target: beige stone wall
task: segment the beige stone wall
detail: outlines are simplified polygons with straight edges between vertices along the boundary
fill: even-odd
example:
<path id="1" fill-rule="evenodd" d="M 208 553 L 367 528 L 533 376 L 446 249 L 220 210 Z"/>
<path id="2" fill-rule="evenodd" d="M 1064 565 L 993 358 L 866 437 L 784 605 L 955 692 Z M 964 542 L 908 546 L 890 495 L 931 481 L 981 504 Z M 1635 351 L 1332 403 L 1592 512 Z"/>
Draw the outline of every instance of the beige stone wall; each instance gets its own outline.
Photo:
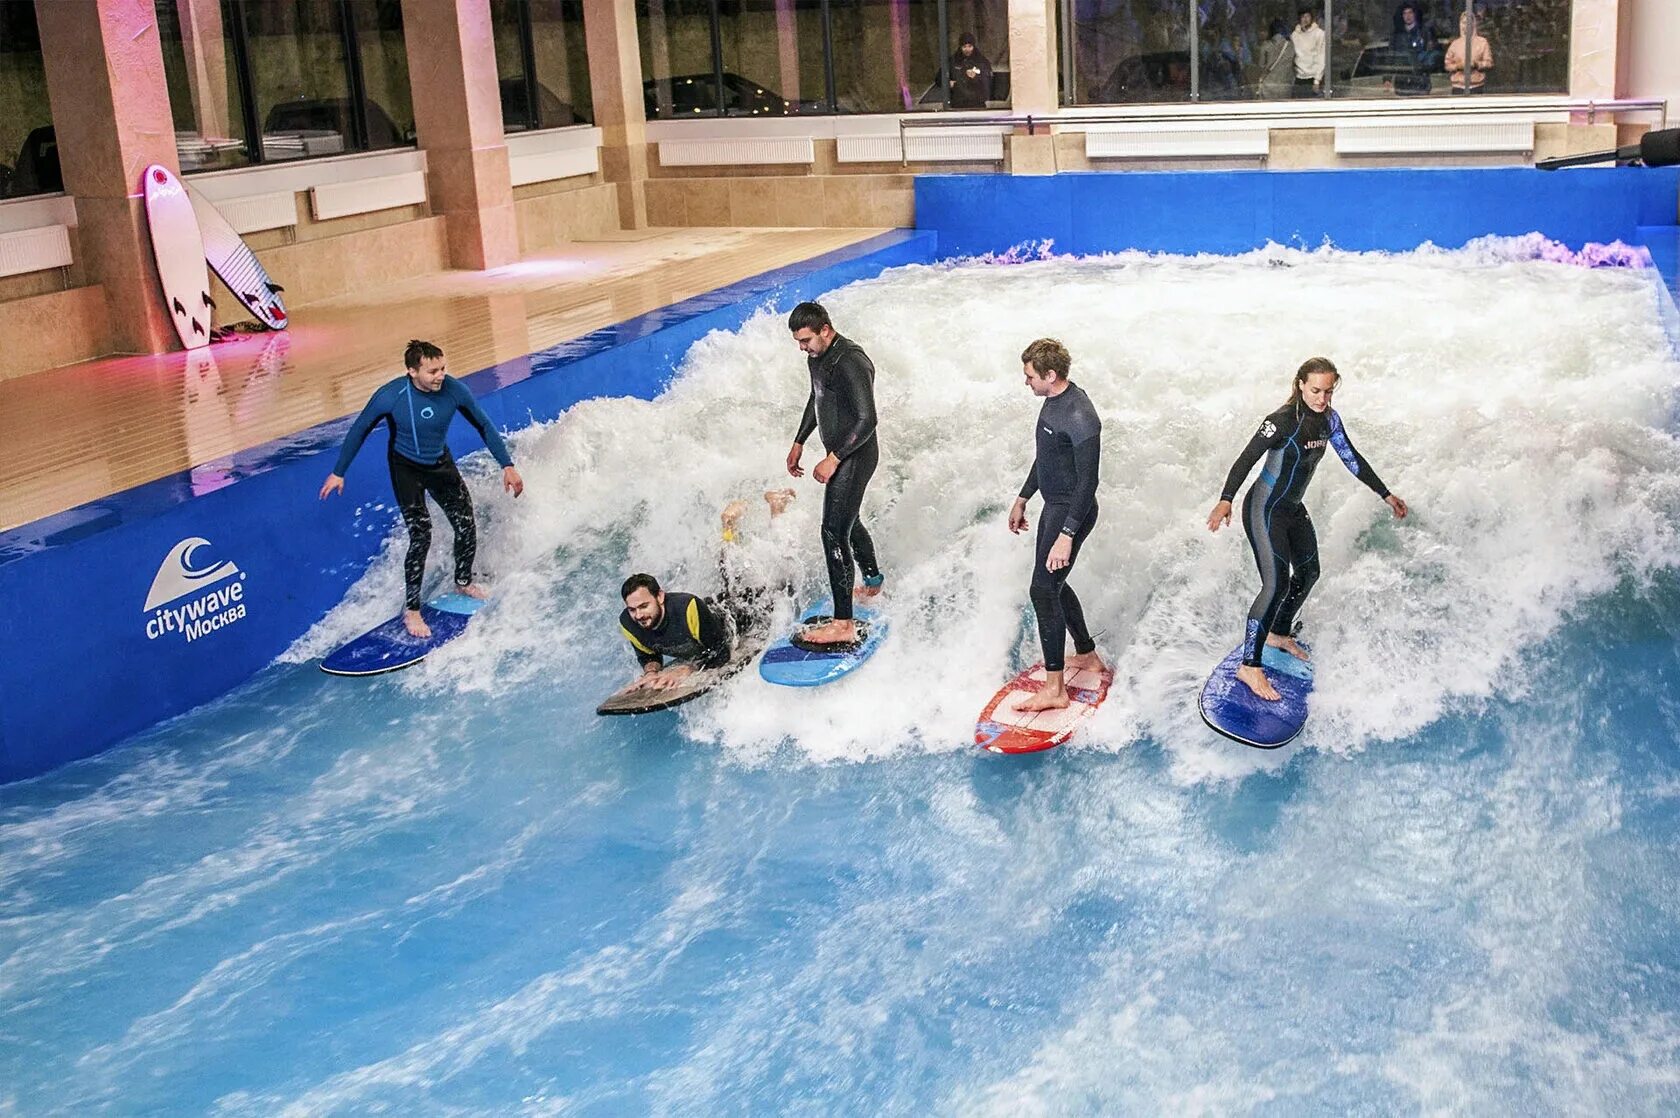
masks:
<path id="1" fill-rule="evenodd" d="M 6 339 L 6 357 L 0 364 L 0 379 L 21 376 L 98 356 L 110 351 L 110 331 L 104 287 L 93 285 L 0 301 L 0 338 Z"/>
<path id="2" fill-rule="evenodd" d="M 566 242 L 596 238 L 622 228 L 618 191 L 614 186 L 598 181 L 600 176 L 591 176 L 586 179 L 537 184 L 515 189 L 515 207 L 519 229 L 521 255 L 533 254 L 552 249 Z"/>
<path id="3" fill-rule="evenodd" d="M 448 257 L 445 218 L 428 217 L 329 237 L 318 238 L 253 250 L 274 282 L 284 288 L 289 306 L 296 306 L 445 269 Z M 218 313 L 217 324 L 222 326 L 249 316 Z"/>

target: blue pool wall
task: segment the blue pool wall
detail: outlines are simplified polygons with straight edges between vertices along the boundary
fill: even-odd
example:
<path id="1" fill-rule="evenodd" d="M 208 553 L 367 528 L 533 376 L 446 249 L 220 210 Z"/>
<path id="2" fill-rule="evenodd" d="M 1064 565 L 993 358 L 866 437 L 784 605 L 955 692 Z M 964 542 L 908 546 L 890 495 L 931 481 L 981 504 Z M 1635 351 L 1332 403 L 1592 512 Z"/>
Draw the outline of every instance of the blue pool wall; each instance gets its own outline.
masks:
<path id="1" fill-rule="evenodd" d="M 4 533 L 0 542 L 0 780 L 23 779 L 95 752 L 226 692 L 262 669 L 343 599 L 395 527 L 382 454 L 366 449 L 346 478 L 348 498 L 321 503 L 315 496 L 349 424 L 349 417 Z M 1402 251 L 1426 242 L 1453 248 L 1484 234 L 1542 233 L 1573 246 L 1618 240 L 1649 246 L 1670 286 L 1675 279 L 1680 172 L 1668 170 L 1386 170 L 1322 172 L 1073 173 L 1049 177 L 993 175 L 919 176 L 916 181 L 917 226 L 756 278 L 464 378 L 504 432 L 552 419 L 610 383 L 613 395 L 651 398 L 661 391 L 693 342 L 714 329 L 733 329 L 766 305 L 780 308 L 898 265 L 991 253 L 1050 239 L 1058 252 L 1146 251 L 1232 253 L 1277 243 Z M 188 643 L 173 634 L 149 639 L 143 602 L 169 550 L 191 537 L 207 540 L 194 565 L 227 559 L 239 567 L 244 618 Z M 450 443 L 457 456 L 480 450 L 475 432 L 458 423 Z"/>
<path id="2" fill-rule="evenodd" d="M 1314 248 L 1327 242 L 1352 251 L 1406 251 L 1428 242 L 1451 249 L 1488 234 L 1515 236 L 1537 231 L 1578 249 L 1588 242 L 1666 240 L 1670 276 L 1680 168 L 1581 168 L 1549 173 L 1526 168 L 1196 172 L 1079 172 L 1037 177 L 1005 175 L 922 175 L 915 180 L 916 228 L 936 232 L 941 257 L 976 256 L 1051 240 L 1055 252 L 1082 255 L 1131 249 L 1182 254 L 1234 254 L 1276 243 Z"/>
<path id="3" fill-rule="evenodd" d="M 317 494 L 352 420 L 345 418 L 0 534 L 0 782 L 26 778 L 96 752 L 222 694 L 259 672 L 339 603 L 364 572 L 396 524 L 380 435 L 375 434 L 346 475 L 346 496 L 322 503 Z M 500 429 L 509 432 L 554 418 L 582 399 L 604 395 L 651 398 L 661 392 L 693 343 L 713 330 L 735 329 L 765 306 L 782 308 L 892 267 L 934 259 L 932 234 L 900 230 L 726 287 L 570 342 L 462 377 Z M 192 558 L 195 570 L 228 560 L 239 568 L 240 577 L 221 580 L 205 592 L 238 586 L 244 617 L 188 642 L 178 633 L 147 636 L 146 598 L 161 564 L 176 545 L 194 536 L 208 543 Z M 469 424 L 456 423 L 448 442 L 458 457 L 483 449 Z M 204 595 L 196 593 L 170 603 L 177 607 Z"/>

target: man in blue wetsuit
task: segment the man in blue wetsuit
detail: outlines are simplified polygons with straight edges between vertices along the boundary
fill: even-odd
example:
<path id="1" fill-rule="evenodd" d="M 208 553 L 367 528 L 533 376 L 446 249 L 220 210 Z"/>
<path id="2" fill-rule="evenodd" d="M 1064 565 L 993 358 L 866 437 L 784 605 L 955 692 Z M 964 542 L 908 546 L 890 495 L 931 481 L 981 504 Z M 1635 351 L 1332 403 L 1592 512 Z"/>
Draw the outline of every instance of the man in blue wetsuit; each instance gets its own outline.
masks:
<path id="1" fill-rule="evenodd" d="M 860 519 L 862 498 L 879 462 L 873 364 L 860 346 L 835 332 L 828 313 L 819 303 L 805 302 L 793 308 L 788 326 L 798 347 L 807 355 L 811 389 L 785 466 L 791 476 L 804 476 L 800 463 L 804 443 L 815 430 L 820 434 L 827 453 L 813 469 L 814 480 L 825 485 L 821 532 L 834 609 L 833 620 L 801 630 L 800 641 L 810 645 L 851 645 L 860 638 L 853 618 L 854 574 L 861 568 L 864 586 L 861 596 L 872 596 L 884 582 L 871 536 Z"/>
<path id="2" fill-rule="evenodd" d="M 1044 401 L 1036 423 L 1036 455 L 1031 469 L 1009 512 L 1009 529 L 1017 534 L 1027 529 L 1026 506 L 1033 494 L 1043 492 L 1044 506 L 1038 531 L 1030 594 L 1037 621 L 1047 680 L 1036 695 L 1018 704 L 1021 711 L 1067 708 L 1070 700 L 1064 684 L 1065 667 L 1101 672 L 1106 669 L 1090 636 L 1077 595 L 1067 584 L 1069 572 L 1098 517 L 1096 494 L 1100 464 L 1101 422 L 1087 394 L 1068 379 L 1072 360 L 1066 348 L 1053 338 L 1034 341 L 1021 355 L 1026 386 Z M 1073 635 L 1075 655 L 1065 656 L 1066 638 Z"/>
<path id="3" fill-rule="evenodd" d="M 405 564 L 405 627 L 415 637 L 426 638 L 432 634 L 420 611 L 422 582 L 431 535 L 431 521 L 424 501 L 428 492 L 439 503 L 454 532 L 455 583 L 459 592 L 479 599 L 487 596 L 472 580 L 477 539 L 471 497 L 445 443 L 448 427 L 457 411 L 469 419 L 502 469 L 504 488 L 518 498 L 524 485 L 501 436 L 464 384 L 447 375 L 443 351 L 429 341 L 411 340 L 404 353 L 406 373 L 378 389 L 352 425 L 333 470 L 319 491 L 322 499 L 343 490 L 345 473 L 374 426 L 383 420 L 390 431 L 388 462 L 395 495 L 410 538 Z"/>
<path id="4" fill-rule="evenodd" d="M 621 631 L 633 649 L 644 673 L 634 686 L 660 689 L 675 686 L 697 669 L 720 668 L 730 660 L 735 637 L 729 620 L 709 602 L 692 594 L 665 591 L 652 575 L 637 572 L 625 580 L 620 593 L 626 605 L 619 618 Z M 679 662 L 665 667 L 666 656 Z"/>

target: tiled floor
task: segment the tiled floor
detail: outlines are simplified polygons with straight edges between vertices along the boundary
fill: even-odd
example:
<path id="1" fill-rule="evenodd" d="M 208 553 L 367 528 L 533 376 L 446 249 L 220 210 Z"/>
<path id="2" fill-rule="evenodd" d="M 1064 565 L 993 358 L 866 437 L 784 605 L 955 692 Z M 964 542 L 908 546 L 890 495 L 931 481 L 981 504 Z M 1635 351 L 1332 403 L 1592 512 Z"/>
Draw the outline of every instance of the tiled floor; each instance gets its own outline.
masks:
<path id="1" fill-rule="evenodd" d="M 413 336 L 434 341 L 444 349 L 452 372 L 463 374 L 538 350 L 725 285 L 867 239 L 881 229 L 668 229 L 633 231 L 576 244 L 493 271 L 441 273 L 294 309 L 291 330 L 234 339 L 192 354 L 108 358 L 0 382 L 0 531 L 299 431 L 358 410 L 375 386 L 399 372 L 401 348 Z"/>

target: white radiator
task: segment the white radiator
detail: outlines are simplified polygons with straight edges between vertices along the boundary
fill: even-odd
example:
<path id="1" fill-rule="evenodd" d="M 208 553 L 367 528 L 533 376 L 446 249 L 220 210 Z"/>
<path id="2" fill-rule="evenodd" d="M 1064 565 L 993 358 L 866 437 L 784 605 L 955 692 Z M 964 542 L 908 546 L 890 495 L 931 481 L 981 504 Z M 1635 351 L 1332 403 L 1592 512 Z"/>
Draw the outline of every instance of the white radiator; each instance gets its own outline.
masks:
<path id="1" fill-rule="evenodd" d="M 1269 155 L 1269 133 L 1266 127 L 1199 126 L 1185 121 L 1159 125 L 1093 126 L 1086 131 L 1086 154 L 1088 158 L 1183 158 L 1262 157 Z"/>
<path id="2" fill-rule="evenodd" d="M 311 188 L 312 209 L 316 220 L 324 220 L 404 206 L 424 203 L 427 199 L 424 172 L 414 171 L 400 174 L 346 182 L 319 185 Z"/>
<path id="3" fill-rule="evenodd" d="M 1004 135 L 997 129 L 926 128 L 907 130 L 905 136 L 905 153 L 911 162 L 1002 162 L 1004 158 Z"/>
<path id="4" fill-rule="evenodd" d="M 295 226 L 298 220 L 295 196 L 292 191 L 286 190 L 220 200 L 212 203 L 238 234 L 243 234 L 258 231 Z"/>
<path id="5" fill-rule="evenodd" d="M 591 174 L 599 170 L 599 148 L 593 147 L 528 154 L 515 154 L 510 148 L 510 171 L 512 185 L 517 186 Z"/>
<path id="6" fill-rule="evenodd" d="M 902 163 L 903 150 L 898 133 L 894 134 L 838 136 L 837 141 L 837 161 L 841 163 Z"/>
<path id="7" fill-rule="evenodd" d="M 53 225 L 0 234 L 0 276 L 9 276 L 67 266 L 73 262 L 66 227 L 62 225 Z"/>
<path id="8" fill-rule="evenodd" d="M 707 139 L 663 140 L 658 143 L 659 161 L 662 166 L 721 166 L 795 164 L 811 164 L 815 161 L 813 140 L 809 137 L 781 137 L 768 136 L 736 139 Z"/>
<path id="9" fill-rule="evenodd" d="M 1340 123 L 1335 128 L 1335 149 L 1338 154 L 1477 153 L 1529 153 L 1534 149 L 1534 123 L 1530 120 L 1480 118 L 1468 120 L 1441 120 L 1405 119 L 1365 123 Z"/>

